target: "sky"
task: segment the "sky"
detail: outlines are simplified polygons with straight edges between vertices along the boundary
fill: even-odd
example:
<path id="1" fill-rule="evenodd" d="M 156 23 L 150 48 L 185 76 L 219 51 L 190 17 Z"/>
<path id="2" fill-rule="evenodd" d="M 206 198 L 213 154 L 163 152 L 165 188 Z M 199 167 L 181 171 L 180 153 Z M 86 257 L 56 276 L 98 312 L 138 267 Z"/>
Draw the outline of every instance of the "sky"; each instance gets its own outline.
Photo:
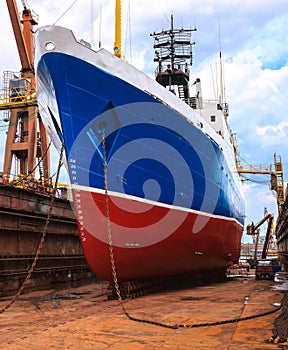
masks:
<path id="1" fill-rule="evenodd" d="M 203 98 L 214 98 L 218 96 L 212 83 L 218 75 L 217 65 L 220 47 L 222 52 L 226 99 L 230 109 L 229 126 L 237 134 L 241 162 L 248 164 L 274 164 L 274 153 L 281 156 L 283 164 L 285 184 L 288 178 L 288 103 L 287 95 L 288 87 L 288 11 L 287 0 L 200 0 L 182 0 L 177 2 L 169 0 L 122 0 L 122 49 L 127 60 L 148 75 L 153 76 L 156 66 L 153 60 L 153 40 L 149 33 L 169 28 L 170 14 L 174 14 L 174 27 L 197 28 L 193 36 L 196 43 L 193 47 L 192 81 L 197 77 L 201 78 Z M 28 7 L 39 16 L 39 25 L 56 24 L 72 29 L 77 39 L 83 39 L 91 43 L 93 48 L 98 49 L 100 40 L 102 47 L 112 51 L 114 39 L 114 0 L 26 0 Z M 252 221 L 257 222 L 263 217 L 265 207 L 277 217 L 276 194 L 270 191 L 269 176 L 257 175 L 244 183 L 243 190 L 246 206 L 246 225 Z M 1 21 L 0 30 L 0 71 L 20 71 L 20 62 L 5 0 L 0 0 Z M 0 171 L 3 167 L 3 157 L 5 146 L 5 123 L 0 121 Z M 23 10 L 22 1 L 17 0 L 19 12 Z M 56 169 L 57 161 L 56 156 L 52 166 Z M 248 237 L 244 235 L 243 241 L 249 241 Z"/>

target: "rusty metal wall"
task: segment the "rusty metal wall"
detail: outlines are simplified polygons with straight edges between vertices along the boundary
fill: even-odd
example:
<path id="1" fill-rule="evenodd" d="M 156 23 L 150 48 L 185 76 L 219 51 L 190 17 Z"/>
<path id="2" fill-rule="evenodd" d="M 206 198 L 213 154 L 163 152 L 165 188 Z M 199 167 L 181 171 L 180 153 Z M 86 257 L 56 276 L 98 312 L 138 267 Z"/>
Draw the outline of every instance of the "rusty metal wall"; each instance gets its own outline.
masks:
<path id="1" fill-rule="evenodd" d="M 51 200 L 49 196 L 5 185 L 0 185 L 0 295 L 5 294 L 8 290 L 15 289 L 20 284 L 32 263 L 41 238 Z M 50 222 L 48 228 L 46 237 L 35 272 L 30 284 L 36 288 L 43 285 L 47 282 L 52 283 L 61 280 L 73 279 L 73 274 L 77 275 L 77 278 L 81 278 L 81 272 L 87 279 L 87 272 L 90 271 L 86 262 L 79 239 L 76 222 L 73 211 L 68 200 L 56 198 L 54 202 Z"/>
<path id="2" fill-rule="evenodd" d="M 277 220 L 276 231 L 276 235 L 278 247 L 279 256 L 282 264 L 283 264 L 285 271 L 288 271 L 288 186 L 286 189 L 285 196 L 285 200 L 282 206 Z"/>

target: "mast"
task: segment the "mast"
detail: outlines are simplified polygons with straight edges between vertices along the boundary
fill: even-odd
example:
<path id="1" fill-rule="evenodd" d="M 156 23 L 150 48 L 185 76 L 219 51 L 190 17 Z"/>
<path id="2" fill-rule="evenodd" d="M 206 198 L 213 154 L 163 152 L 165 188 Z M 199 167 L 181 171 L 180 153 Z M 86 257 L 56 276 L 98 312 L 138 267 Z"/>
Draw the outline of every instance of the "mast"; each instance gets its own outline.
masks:
<path id="1" fill-rule="evenodd" d="M 122 53 L 121 42 L 121 0 L 116 0 L 115 15 L 115 34 L 114 51 L 114 55 L 120 58 L 121 58 Z"/>
<path id="2" fill-rule="evenodd" d="M 192 66 L 192 46 L 196 43 L 191 41 L 191 32 L 196 31 L 196 28 L 190 29 L 175 29 L 173 15 L 171 16 L 170 30 L 162 30 L 161 32 L 149 34 L 154 38 L 154 46 L 155 53 L 154 58 L 154 62 L 158 62 L 158 66 L 156 70 L 156 81 L 165 87 L 169 86 L 169 89 L 174 93 L 174 86 L 178 87 L 179 96 L 184 100 L 189 99 L 189 90 L 188 86 L 189 76 L 189 70 L 188 66 Z"/>
<path id="3" fill-rule="evenodd" d="M 223 79 L 223 71 L 222 58 L 222 54 L 221 37 L 220 26 L 220 22 L 218 19 L 218 23 L 219 29 L 218 28 L 219 34 L 219 55 L 220 73 L 220 103 L 223 105 L 225 102 L 224 88 Z"/>
<path id="4" fill-rule="evenodd" d="M 220 100 L 219 98 L 220 103 L 223 108 L 225 118 L 226 122 L 229 115 L 229 110 L 228 103 L 226 103 L 225 89 L 224 82 L 224 74 L 223 69 L 222 52 L 221 39 L 220 26 L 220 21 L 218 22 L 219 26 L 219 55 L 220 73 Z"/>

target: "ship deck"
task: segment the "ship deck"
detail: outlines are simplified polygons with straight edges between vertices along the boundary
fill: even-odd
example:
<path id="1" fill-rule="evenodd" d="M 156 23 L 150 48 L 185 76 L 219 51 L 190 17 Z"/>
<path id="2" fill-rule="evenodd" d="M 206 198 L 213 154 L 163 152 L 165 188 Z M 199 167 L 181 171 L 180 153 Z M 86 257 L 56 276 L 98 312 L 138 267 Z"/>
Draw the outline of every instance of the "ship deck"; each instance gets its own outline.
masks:
<path id="1" fill-rule="evenodd" d="M 238 322 L 193 328 L 183 328 L 171 329 L 146 323 L 129 320 L 122 311 L 117 300 L 107 299 L 107 284 L 99 282 L 64 290 L 48 290 L 25 294 L 9 309 L 1 315 L 1 327 L 0 332 L 1 346 L 7 350 L 17 349 L 83 349 L 180 349 L 262 349 L 288 349 L 288 343 L 274 344 L 267 343 L 266 340 L 271 337 L 275 318 L 279 317 L 280 310 L 269 315 Z M 132 317 L 159 322 L 170 325 L 181 324 L 195 324 L 228 320 L 264 313 L 277 307 L 288 288 L 287 281 L 283 283 L 265 280 L 255 280 L 253 270 L 245 277 L 234 277 L 223 283 L 200 285 L 189 288 L 155 293 L 124 301 L 125 308 Z M 1 298 L 0 308 L 4 307 L 8 300 Z"/>

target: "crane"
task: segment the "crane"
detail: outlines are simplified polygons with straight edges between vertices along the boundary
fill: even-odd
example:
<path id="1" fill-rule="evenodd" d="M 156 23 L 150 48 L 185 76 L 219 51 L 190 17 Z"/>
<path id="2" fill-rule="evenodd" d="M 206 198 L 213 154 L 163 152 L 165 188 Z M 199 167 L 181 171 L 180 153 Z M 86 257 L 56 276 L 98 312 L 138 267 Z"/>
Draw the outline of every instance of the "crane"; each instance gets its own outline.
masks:
<path id="1" fill-rule="evenodd" d="M 34 68 L 34 59 L 33 26 L 39 24 L 35 15 L 28 7 L 27 0 L 21 0 L 23 6 L 22 17 L 20 21 L 16 0 L 6 0 L 7 5 L 20 59 L 21 63 L 21 69 L 20 76 L 11 75 L 7 75 L 6 80 L 6 84 L 8 92 L 8 103 L 4 104 L 0 109 L 10 109 L 9 123 L 6 142 L 3 172 L 7 179 L 10 179 L 13 156 L 19 162 L 20 168 L 20 173 L 25 177 L 35 178 L 35 168 L 38 160 L 40 179 L 44 181 L 49 179 L 50 175 L 50 155 L 48 150 L 48 137 L 40 116 L 38 110 L 36 99 L 36 88 Z M 4 87 L 5 85 L 5 75 L 4 77 Z"/>
<path id="2" fill-rule="evenodd" d="M 268 246 L 271 235 L 274 217 L 274 216 L 275 215 L 266 213 L 265 217 L 259 221 L 255 226 L 253 222 L 251 224 L 247 225 L 247 235 L 252 235 L 252 236 L 256 234 L 255 250 L 254 259 L 256 262 L 257 260 L 258 241 L 259 237 L 259 229 L 267 220 L 268 222 L 267 228 L 266 232 L 265 239 L 261 256 L 262 259 L 266 259 L 267 254 L 268 250 Z"/>
<path id="3" fill-rule="evenodd" d="M 26 1 L 22 0 L 22 2 L 24 9 L 22 15 L 22 22 L 19 17 L 16 0 L 6 0 L 9 13 L 16 42 L 21 62 L 22 67 L 21 72 L 31 72 L 34 77 L 33 60 L 33 45 L 32 26 L 38 24 L 38 23 L 32 13 L 29 9 Z M 24 27 L 22 32 L 21 26 L 21 21 Z"/>
<path id="4" fill-rule="evenodd" d="M 237 170 L 239 174 L 254 174 L 271 175 L 271 180 L 270 182 L 271 186 L 271 190 L 275 190 L 277 194 L 277 200 L 278 210 L 280 214 L 280 212 L 285 200 L 284 195 L 284 182 L 283 167 L 282 163 L 281 156 L 274 153 L 274 171 L 271 165 L 256 164 L 252 165 L 251 164 L 247 165 L 239 164 L 238 163 Z"/>

